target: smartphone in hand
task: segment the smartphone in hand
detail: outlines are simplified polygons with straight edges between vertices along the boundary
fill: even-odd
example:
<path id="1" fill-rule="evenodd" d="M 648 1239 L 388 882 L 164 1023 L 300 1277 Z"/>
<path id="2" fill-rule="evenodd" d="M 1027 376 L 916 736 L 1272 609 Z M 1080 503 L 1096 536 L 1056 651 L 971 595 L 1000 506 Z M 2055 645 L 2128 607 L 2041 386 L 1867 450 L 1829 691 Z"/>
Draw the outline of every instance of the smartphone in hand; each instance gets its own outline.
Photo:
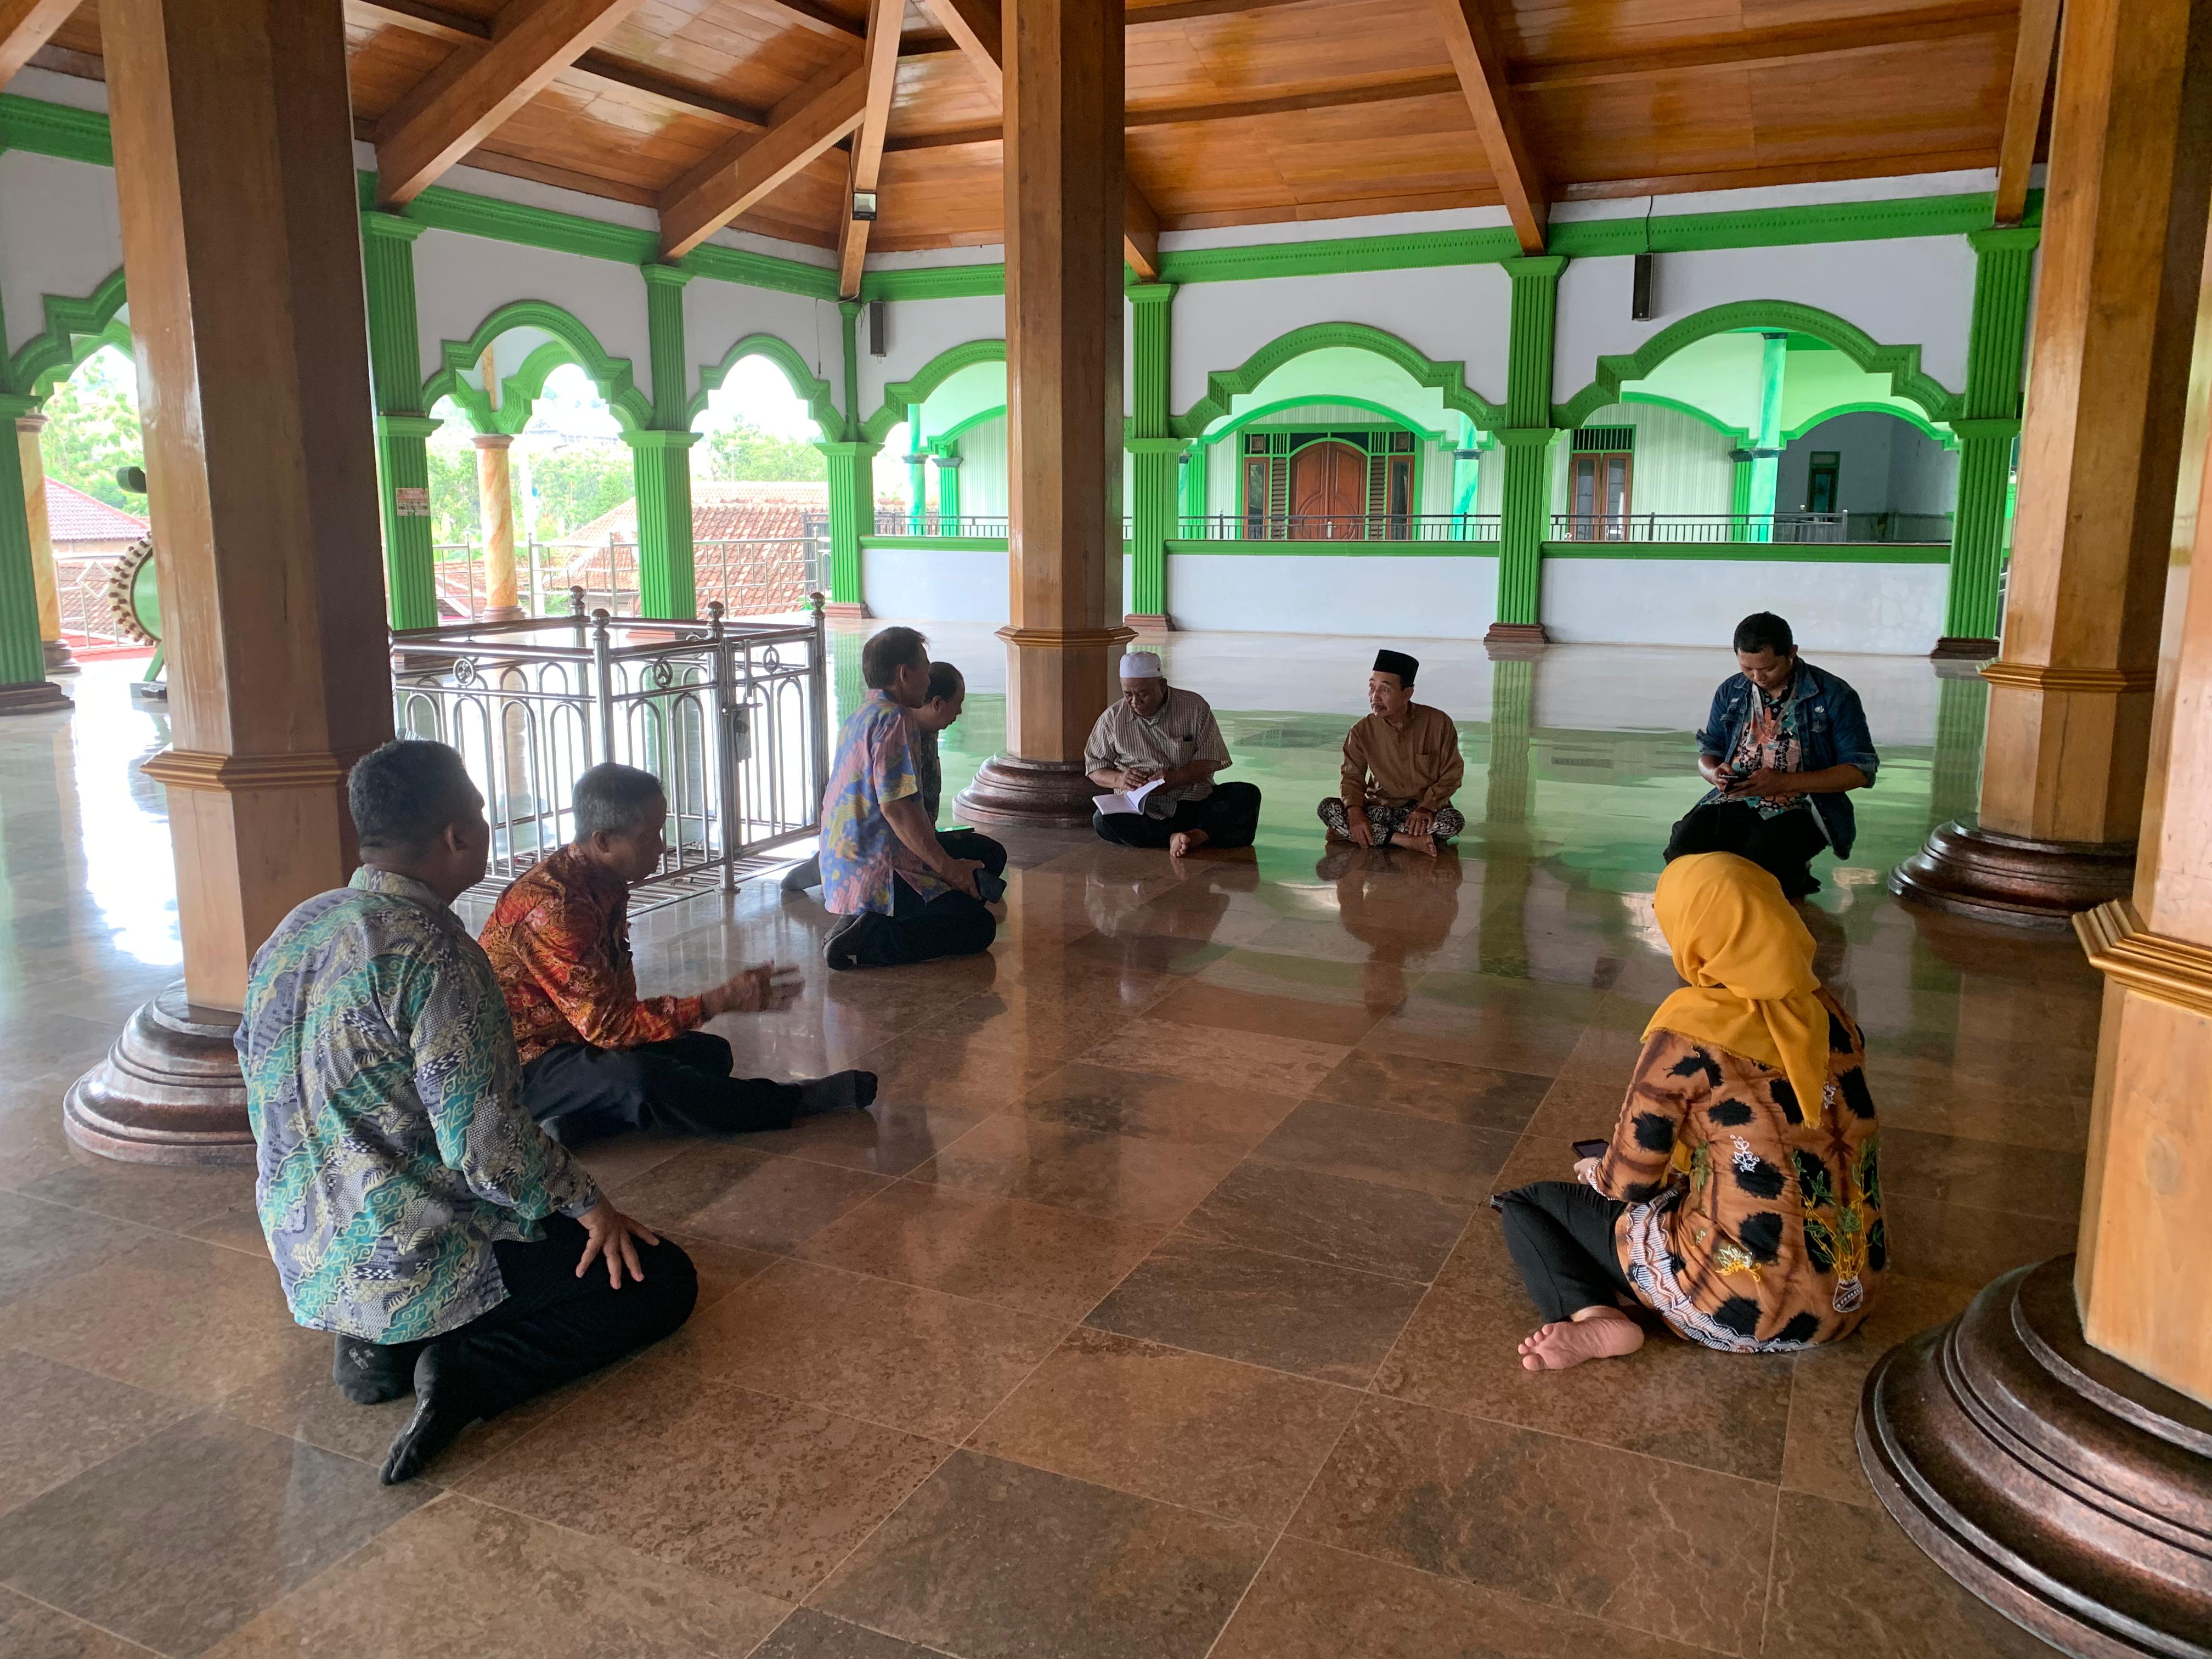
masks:
<path id="1" fill-rule="evenodd" d="M 1609 1143 L 1607 1139 L 1579 1139 L 1571 1143 L 1572 1149 L 1577 1159 L 1584 1158 L 1602 1158 L 1608 1150 Z"/>

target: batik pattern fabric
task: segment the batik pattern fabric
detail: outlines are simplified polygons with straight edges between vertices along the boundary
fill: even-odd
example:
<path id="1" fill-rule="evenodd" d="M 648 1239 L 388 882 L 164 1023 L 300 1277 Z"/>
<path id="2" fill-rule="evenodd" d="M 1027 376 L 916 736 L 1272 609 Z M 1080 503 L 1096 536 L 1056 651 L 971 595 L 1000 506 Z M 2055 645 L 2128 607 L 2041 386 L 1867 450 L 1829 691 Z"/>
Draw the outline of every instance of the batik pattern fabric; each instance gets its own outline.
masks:
<path id="1" fill-rule="evenodd" d="M 893 914 L 895 880 L 902 880 L 925 902 L 950 890 L 899 838 L 883 812 L 884 805 L 920 793 L 910 715 L 883 691 L 872 692 L 842 726 L 823 800 L 820 837 L 824 907 L 835 915 Z"/>
<path id="2" fill-rule="evenodd" d="M 514 1024 L 519 1057 L 525 1065 L 556 1046 L 584 1044 L 603 1048 L 623 1048 L 672 1040 L 699 1027 L 706 1018 L 700 997 L 639 997 L 628 933 L 628 886 L 620 878 L 570 846 L 555 852 L 513 883 L 498 900 L 481 938 Z"/>
<path id="3" fill-rule="evenodd" d="M 1804 770 L 1804 749 L 1797 708 L 1796 681 L 1786 694 L 1777 697 L 1753 685 L 1750 705 L 1728 763 L 1737 778 L 1744 778 L 1762 769 L 1790 774 Z M 1810 798 L 1801 792 L 1776 796 L 1749 798 L 1749 802 L 1762 817 L 1773 817 L 1791 811 L 1810 811 Z M 1725 799 L 1721 789 L 1714 788 L 1699 802 L 1700 805 Z"/>
<path id="4" fill-rule="evenodd" d="M 1861 1034 L 1826 990 L 1816 993 L 1829 1015 L 1829 1073 L 1821 1100 L 1807 1108 L 1780 1070 L 1669 1030 L 1655 1030 L 1647 1040 L 1607 1150 L 1590 1179 L 1597 1191 L 1629 1205 L 1615 1228 L 1616 1254 L 1637 1295 L 1682 1337 L 1714 1348 L 1742 1352 L 1788 1352 L 1847 1336 L 1864 1317 L 1887 1261 L 1874 1105 L 1865 1081 Z"/>
<path id="5" fill-rule="evenodd" d="M 406 878 L 363 868 L 347 888 L 321 894 L 293 910 L 254 957 L 236 1038 L 257 1150 L 257 1210 L 289 1306 L 298 1323 L 385 1344 L 424 1339 L 456 1328 L 498 1305 L 507 1295 L 491 1246 L 500 1241 L 536 1241 L 549 1215 L 581 1216 L 599 1197 L 591 1176 L 538 1128 L 519 1101 L 520 1068 L 510 1019 L 489 961 L 458 918 L 429 889 Z"/>
<path id="6" fill-rule="evenodd" d="M 1414 808 L 1409 805 L 1389 805 L 1370 801 L 1364 808 L 1375 845 L 1380 846 L 1401 830 Z M 1343 799 L 1330 797 L 1319 803 L 1317 814 L 1331 835 L 1341 839 L 1350 839 L 1349 816 Z M 1431 833 L 1438 842 L 1449 842 L 1463 831 L 1465 823 L 1463 815 L 1455 807 L 1448 805 L 1435 810 Z"/>

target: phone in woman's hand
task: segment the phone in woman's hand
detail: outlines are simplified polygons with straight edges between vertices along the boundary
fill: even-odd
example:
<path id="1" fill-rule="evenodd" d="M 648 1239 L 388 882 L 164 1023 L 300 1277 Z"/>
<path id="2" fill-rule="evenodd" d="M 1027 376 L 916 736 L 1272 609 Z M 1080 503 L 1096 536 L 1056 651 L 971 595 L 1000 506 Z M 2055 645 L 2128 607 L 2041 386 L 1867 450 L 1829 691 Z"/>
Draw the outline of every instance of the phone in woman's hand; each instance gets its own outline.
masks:
<path id="1" fill-rule="evenodd" d="M 1577 1159 L 1587 1158 L 1601 1159 L 1608 1151 L 1609 1142 L 1605 1139 L 1580 1139 L 1571 1143 L 1572 1149 Z"/>

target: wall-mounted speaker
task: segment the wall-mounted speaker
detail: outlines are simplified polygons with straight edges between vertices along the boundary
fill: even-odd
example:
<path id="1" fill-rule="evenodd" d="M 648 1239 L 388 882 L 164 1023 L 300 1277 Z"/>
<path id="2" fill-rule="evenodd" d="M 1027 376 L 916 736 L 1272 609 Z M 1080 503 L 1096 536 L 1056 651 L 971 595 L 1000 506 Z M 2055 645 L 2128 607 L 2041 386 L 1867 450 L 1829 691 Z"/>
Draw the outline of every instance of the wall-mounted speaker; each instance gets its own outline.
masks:
<path id="1" fill-rule="evenodd" d="M 888 333 L 887 301 L 878 300 L 870 302 L 868 307 L 869 351 L 872 356 L 881 359 L 888 355 Z"/>

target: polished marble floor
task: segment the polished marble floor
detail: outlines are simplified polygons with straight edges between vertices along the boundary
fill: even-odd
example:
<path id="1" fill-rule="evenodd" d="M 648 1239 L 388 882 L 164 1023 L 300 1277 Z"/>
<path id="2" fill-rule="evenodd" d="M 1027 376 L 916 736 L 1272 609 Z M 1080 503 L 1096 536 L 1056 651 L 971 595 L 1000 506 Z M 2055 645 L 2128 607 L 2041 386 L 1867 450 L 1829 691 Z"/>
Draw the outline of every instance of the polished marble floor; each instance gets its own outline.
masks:
<path id="1" fill-rule="evenodd" d="M 1014 836 L 1010 921 L 988 958 L 834 978 L 820 967 L 821 908 L 765 884 L 651 912 L 636 930 L 647 990 L 686 988 L 769 955 L 807 965 L 808 995 L 787 1014 L 717 1023 L 759 1072 L 878 1068 L 884 1097 L 871 1114 L 723 1144 L 637 1138 L 591 1156 L 623 1205 L 684 1240 L 703 1267 L 701 1310 L 678 1338 L 616 1370 L 471 1432 L 425 1481 L 381 1490 L 373 1468 L 406 1407 L 349 1407 L 328 1384 L 328 1342 L 288 1322 L 240 1171 L 138 1170 L 75 1157 L 58 1132 L 58 1095 L 179 962 L 161 793 L 132 769 L 164 735 L 124 699 L 121 669 L 88 672 L 76 714 L 0 722 L 0 1653 L 15 1656 L 495 1654 L 960 1659 L 1443 1659 L 1446 1656 L 2021 1656 L 2045 1651 L 1936 1573 L 1873 1503 L 1850 1446 L 1857 1385 L 1886 1345 L 1951 1314 L 1996 1273 L 2069 1249 L 2078 1209 L 2099 989 L 2070 945 L 1932 927 L 1885 896 L 1880 872 L 1972 799 L 1983 688 L 1900 659 L 1832 659 L 1864 692 L 1886 763 L 1857 849 L 1817 901 L 1824 964 L 1867 1026 L 1898 1269 L 1856 1339 L 1796 1358 L 1747 1359 L 1656 1341 L 1632 1361 L 1540 1377 L 1518 1370 L 1512 1345 L 1534 1322 L 1484 1200 L 1493 1188 L 1565 1171 L 1571 1139 L 1608 1127 L 1643 1020 L 1673 981 L 1649 908 L 1665 827 L 1696 795 L 1690 738 L 1725 657 L 1577 648 L 1495 665 L 1470 646 L 1430 644 L 1421 693 L 1462 719 L 1469 834 L 1457 855 L 1324 854 L 1314 819 L 1374 642 L 1176 635 L 1170 673 L 1214 696 L 1242 775 L 1268 792 L 1258 848 L 1176 866 L 1069 832 Z M 967 665 L 975 696 L 946 744 L 950 790 L 1003 732 L 1002 648 L 981 629 L 943 629 L 937 651 Z"/>

